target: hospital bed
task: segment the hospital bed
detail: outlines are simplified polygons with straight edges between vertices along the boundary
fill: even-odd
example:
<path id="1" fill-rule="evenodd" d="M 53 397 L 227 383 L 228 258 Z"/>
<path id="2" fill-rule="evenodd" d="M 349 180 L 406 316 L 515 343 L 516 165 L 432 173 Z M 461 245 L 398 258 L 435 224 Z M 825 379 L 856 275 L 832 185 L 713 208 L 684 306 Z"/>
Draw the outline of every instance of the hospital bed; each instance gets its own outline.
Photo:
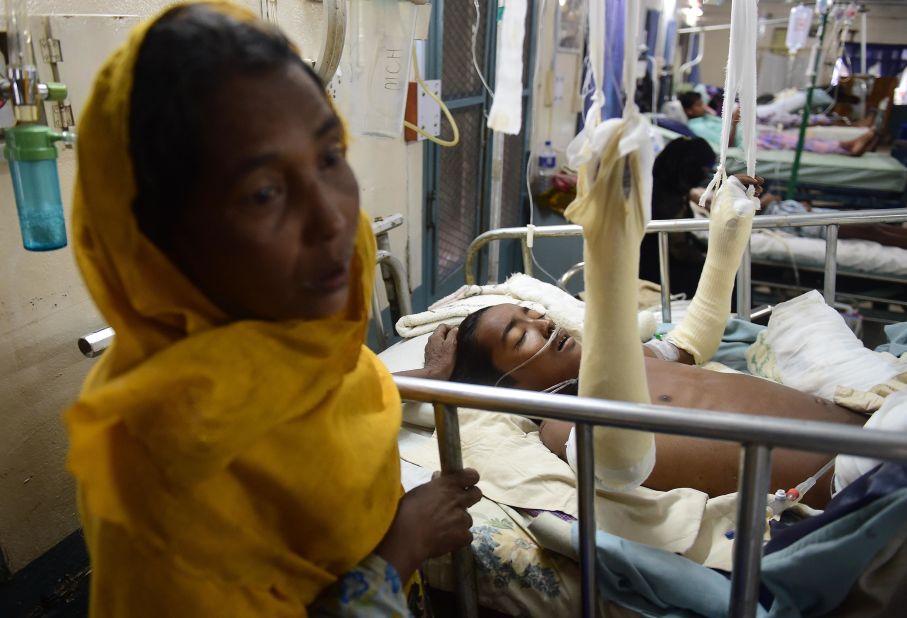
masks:
<path id="1" fill-rule="evenodd" d="M 580 548 L 579 568 L 565 559 L 550 559 L 547 566 L 559 569 L 556 576 L 575 587 L 580 600 L 572 600 L 585 616 L 594 616 L 600 605 L 596 599 L 594 551 L 594 495 L 592 429 L 595 425 L 612 426 L 737 442 L 743 445 L 729 616 L 753 616 L 758 594 L 763 517 L 769 485 L 771 450 L 777 447 L 854 454 L 907 463 L 907 445 L 899 436 L 821 423 L 794 422 L 783 419 L 754 419 L 741 415 L 642 405 L 399 377 L 395 380 L 404 400 L 427 402 L 432 406 L 441 470 L 447 472 L 463 468 L 458 407 L 577 422 L 579 472 L 577 477 Z M 757 218 L 756 228 L 822 224 L 829 226 L 825 298 L 834 298 L 836 230 L 838 225 L 860 222 L 907 221 L 907 209 L 896 211 L 843 213 L 839 215 L 805 215 Z M 446 578 L 453 582 L 462 616 L 478 616 L 477 596 L 480 585 L 476 575 L 474 547 L 453 554 Z M 521 240 L 527 275 L 532 273 L 532 261 L 526 241 L 528 228 L 509 228 L 488 232 L 477 237 L 468 250 L 466 270 L 468 283 L 475 283 L 476 254 L 490 242 L 508 238 Z M 667 281 L 667 234 L 705 229 L 707 222 L 696 220 L 653 222 L 647 231 L 659 234 L 663 280 Z M 532 230 L 537 237 L 582 235 L 577 226 L 553 226 Z M 514 537 L 514 550 L 537 556 L 546 554 L 525 535 Z M 85 337 L 79 346 L 86 355 L 98 355 L 110 340 Z M 664 285 L 662 292 L 664 322 L 671 322 L 670 290 Z M 751 303 L 745 293 L 738 306 L 749 307 Z M 390 276 L 394 284 L 404 283 L 406 277 Z M 746 282 L 748 268 L 741 269 L 740 277 Z M 404 284 L 397 298 L 407 298 Z M 507 516 L 507 509 L 501 505 L 502 518 Z M 483 579 L 496 574 L 483 572 Z"/>
<path id="2" fill-rule="evenodd" d="M 849 243 L 850 247 L 856 246 L 866 260 L 865 251 L 861 249 L 865 241 L 839 241 L 837 237 L 839 225 L 907 222 L 907 208 L 797 215 L 757 216 L 753 222 L 755 240 L 750 243 L 767 252 L 758 234 L 760 230 L 772 230 L 787 227 L 827 226 L 827 241 L 820 241 L 822 248 L 823 293 L 827 302 L 834 302 L 837 295 L 837 278 L 839 274 L 838 248 L 840 243 Z M 532 257 L 527 240 L 530 234 L 536 238 L 582 237 L 582 229 L 576 225 L 559 225 L 532 228 L 504 228 L 483 233 L 472 242 L 467 251 L 465 270 L 467 284 L 475 284 L 477 280 L 476 266 L 479 253 L 489 243 L 504 240 L 520 240 L 523 259 L 523 272 L 532 276 L 534 270 Z M 671 322 L 668 252 L 668 234 L 684 232 L 707 232 L 708 219 L 681 219 L 677 220 L 654 220 L 648 225 L 646 232 L 658 234 L 661 283 L 662 317 L 664 322 Z M 902 272 L 902 268 L 907 267 L 907 252 L 895 250 L 871 265 L 873 272 L 860 272 L 853 269 L 841 269 L 841 273 L 850 276 L 873 277 L 907 283 L 907 272 Z M 750 247 L 745 253 L 738 274 L 737 307 L 751 307 L 749 313 L 741 311 L 740 318 L 752 318 L 752 286 L 751 269 L 753 253 Z M 559 285 L 564 289 L 571 278 L 583 270 L 580 263 L 560 277 Z M 812 243 L 810 256 L 815 266 L 817 244 Z M 879 273 L 878 266 L 886 267 L 889 272 Z"/>
<path id="3" fill-rule="evenodd" d="M 798 199 L 828 200 L 838 202 L 846 201 L 848 207 L 879 207 L 903 205 L 907 188 L 907 168 L 896 159 L 885 153 L 868 152 L 859 157 L 836 154 L 826 154 L 802 152 L 798 175 Z M 756 165 L 756 174 L 765 178 L 776 191 L 783 193 L 791 173 L 795 152 L 787 150 L 759 150 Z M 730 148 L 728 152 L 727 170 L 730 175 L 745 172 L 745 158 L 741 148 Z M 654 128 L 668 142 L 682 135 L 661 127 Z"/>
<path id="4" fill-rule="evenodd" d="M 743 446 L 740 481 L 729 616 L 754 616 L 758 598 L 761 543 L 769 481 L 772 449 L 778 447 L 824 452 L 848 453 L 907 463 L 907 445 L 900 436 L 822 423 L 746 417 L 742 415 L 650 406 L 409 378 L 397 377 L 396 382 L 403 398 L 431 402 L 435 405 L 442 473 L 462 468 L 458 430 L 457 405 L 577 423 L 579 473 L 577 477 L 579 501 L 581 607 L 583 617 L 596 615 L 594 516 L 594 494 L 592 428 L 596 425 L 618 427 L 736 442 Z M 453 559 L 461 616 L 477 616 L 475 571 L 470 550 L 460 550 Z"/>
<path id="5" fill-rule="evenodd" d="M 896 159 L 885 153 L 868 152 L 859 157 L 836 154 L 826 154 L 802 152 L 797 183 L 798 199 L 829 200 L 840 202 L 846 200 L 849 207 L 861 206 L 868 207 L 890 204 L 903 204 L 905 189 L 907 185 L 907 168 Z M 755 172 L 782 191 L 790 177 L 795 153 L 788 150 L 760 150 Z M 728 154 L 727 172 L 733 174 L 745 172 L 745 159 L 740 148 L 730 148 Z"/>
<path id="6" fill-rule="evenodd" d="M 907 250 L 870 241 L 853 239 L 842 239 L 837 242 L 835 261 L 837 266 L 836 302 L 859 309 L 862 317 L 868 321 L 884 324 L 903 321 L 907 305 Z M 761 229 L 753 233 L 750 245 L 751 255 L 751 276 L 754 293 L 762 303 L 775 303 L 797 294 L 821 287 L 826 253 L 826 242 L 822 238 L 798 236 L 787 230 Z M 694 232 L 702 241 L 707 240 L 707 233 Z"/>
<path id="7" fill-rule="evenodd" d="M 593 546 L 591 525 L 593 508 L 591 437 L 592 423 L 735 441 L 743 445 L 742 470 L 737 511 L 738 531 L 734 557 L 733 586 L 729 616 L 753 616 L 757 593 L 761 540 L 760 530 L 768 485 L 766 476 L 772 447 L 790 446 L 799 449 L 847 453 L 870 445 L 863 441 L 871 432 L 813 423 L 796 423 L 779 419 L 766 423 L 735 414 L 722 414 L 716 424 L 713 414 L 609 402 L 473 386 L 397 378 L 403 399 L 433 402 L 442 470 L 461 467 L 456 405 L 588 424 L 583 427 L 584 469 L 578 474 L 581 552 L 582 615 L 595 615 Z M 907 209 L 842 213 L 760 217 L 753 222 L 756 230 L 791 226 L 826 225 L 829 241 L 825 250 L 824 291 L 827 301 L 836 296 L 838 225 L 907 221 Z M 524 227 L 488 231 L 475 239 L 467 251 L 466 284 L 476 284 L 477 254 L 491 242 L 508 239 L 521 241 L 525 272 L 532 274 L 533 263 L 527 241 L 530 231 Z M 476 615 L 477 585 L 469 552 L 461 552 L 453 564 L 463 615 Z M 667 237 L 669 233 L 705 230 L 709 222 L 703 220 L 653 221 L 647 231 L 659 235 L 662 280 L 668 282 Z M 870 437 L 888 440 L 880 458 L 902 461 L 907 449 L 901 438 L 874 434 Z M 580 227 L 567 225 L 535 228 L 530 233 L 535 237 L 559 237 L 582 236 Z M 749 255 L 740 271 L 739 306 L 750 307 Z M 662 319 L 671 322 L 670 288 L 662 286 Z M 539 548 L 527 545 L 522 562 L 538 561 Z M 564 289 L 570 277 L 582 271 L 580 265 L 567 272 L 560 282 Z M 482 578 L 493 576 L 483 564 Z M 512 590 L 499 590 L 499 595 L 518 594 Z M 754 317 L 759 311 L 743 312 L 744 317 Z M 560 572 L 559 577 L 575 576 L 574 572 Z"/>
<path id="8" fill-rule="evenodd" d="M 863 319 L 881 324 L 903 321 L 907 308 L 907 250 L 885 246 L 869 241 L 844 239 L 838 241 L 836 301 L 857 308 Z M 770 303 L 818 287 L 824 271 L 825 239 L 802 237 L 779 232 L 754 234 L 751 245 L 752 257 L 752 283 L 755 297 L 761 302 Z"/>

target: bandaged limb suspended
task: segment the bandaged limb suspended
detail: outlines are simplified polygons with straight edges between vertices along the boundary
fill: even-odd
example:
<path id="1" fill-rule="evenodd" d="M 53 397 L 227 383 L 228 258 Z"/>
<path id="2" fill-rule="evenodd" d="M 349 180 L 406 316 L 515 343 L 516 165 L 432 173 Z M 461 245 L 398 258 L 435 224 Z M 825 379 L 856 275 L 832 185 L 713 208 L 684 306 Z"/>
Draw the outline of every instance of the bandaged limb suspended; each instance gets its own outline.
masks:
<path id="1" fill-rule="evenodd" d="M 666 339 L 675 346 L 690 353 L 698 365 L 709 360 L 718 349 L 731 309 L 731 299 L 735 278 L 743 253 L 749 243 L 754 213 L 760 202 L 754 197 L 749 197 L 739 179 L 732 177 L 724 181 L 712 203 L 710 216 L 707 254 L 696 292 L 683 320 L 677 328 L 669 332 Z"/>
<path id="2" fill-rule="evenodd" d="M 756 0 L 737 0 L 732 5 L 730 52 L 727 66 L 721 144 L 718 169 L 700 201 L 701 206 L 713 195 L 707 255 L 696 293 L 684 320 L 667 338 L 673 344 L 691 354 L 697 364 L 708 361 L 716 352 L 729 315 L 734 279 L 744 251 L 749 242 L 753 217 L 760 204 L 751 186 L 747 191 L 737 179 L 726 175 L 726 160 L 735 99 L 739 96 L 744 132 L 743 144 L 746 161 L 747 176 L 754 176 L 756 157 L 756 63 L 757 15 Z"/>
<path id="3" fill-rule="evenodd" d="M 579 378 L 579 396 L 643 403 L 650 403 L 642 350 L 639 342 L 637 322 L 638 270 L 641 241 L 650 215 L 652 150 L 647 125 L 638 113 L 632 95 L 635 84 L 635 37 L 629 35 L 624 66 L 624 86 L 629 95 L 623 118 L 597 123 L 597 108 L 594 104 L 583 131 L 567 150 L 579 170 L 576 199 L 565 213 L 567 218 L 583 227 L 586 299 L 582 355 Z M 653 433 L 596 426 L 594 430 L 595 475 L 599 483 L 608 490 L 623 491 L 639 486 L 652 471 L 655 461 L 655 443 Z M 632 0 L 627 3 L 627 33 L 635 33 L 638 16 L 638 3 Z M 595 84 L 603 83 L 596 75 Z"/>

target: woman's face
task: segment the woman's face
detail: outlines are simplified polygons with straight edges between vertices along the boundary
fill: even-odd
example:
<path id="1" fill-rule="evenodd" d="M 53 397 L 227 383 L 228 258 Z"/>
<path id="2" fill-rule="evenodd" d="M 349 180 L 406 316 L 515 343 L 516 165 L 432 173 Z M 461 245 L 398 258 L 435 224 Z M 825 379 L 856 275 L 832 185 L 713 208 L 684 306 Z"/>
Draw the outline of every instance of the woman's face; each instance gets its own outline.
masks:
<path id="1" fill-rule="evenodd" d="M 476 334 L 479 344 L 485 349 L 490 351 L 493 365 L 502 373 L 510 371 L 533 356 L 544 346 L 555 327 L 555 323 L 536 312 L 511 304 L 502 304 L 490 308 L 480 316 L 476 329 Z M 515 381 L 515 387 L 532 390 L 543 390 L 567 380 L 578 377 L 581 355 L 581 344 L 564 332 L 543 353 L 509 376 Z"/>
<path id="2" fill-rule="evenodd" d="M 258 75 L 232 77 L 198 104 L 209 110 L 202 127 L 204 160 L 196 189 L 181 220 L 174 222 L 166 251 L 178 266 L 208 298 L 234 319 L 314 319 L 327 316 L 345 307 L 351 283 L 350 271 L 359 217 L 358 184 L 342 150 L 342 127 L 319 85 L 298 66 L 291 65 Z"/>

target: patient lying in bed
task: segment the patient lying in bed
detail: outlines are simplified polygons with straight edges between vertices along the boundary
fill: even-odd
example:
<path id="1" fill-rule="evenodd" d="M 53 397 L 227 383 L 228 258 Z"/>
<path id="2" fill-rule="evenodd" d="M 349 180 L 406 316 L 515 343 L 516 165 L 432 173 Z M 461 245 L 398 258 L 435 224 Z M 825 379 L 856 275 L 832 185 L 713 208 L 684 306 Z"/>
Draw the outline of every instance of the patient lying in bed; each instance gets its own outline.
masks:
<path id="1" fill-rule="evenodd" d="M 688 119 L 688 127 L 695 134 L 706 139 L 712 143 L 721 143 L 722 120 L 709 109 L 698 92 L 682 93 L 678 98 Z M 865 132 L 850 140 L 840 140 L 806 137 L 803 146 L 804 151 L 828 154 L 840 154 L 852 156 L 860 156 L 877 145 L 879 140 L 878 134 L 874 128 L 868 128 Z M 758 136 L 758 148 L 766 150 L 796 150 L 800 136 L 780 131 L 762 130 Z M 741 138 L 737 131 L 737 124 L 740 118 L 739 107 L 734 113 L 729 138 L 728 147 L 741 146 Z"/>
<path id="2" fill-rule="evenodd" d="M 578 378 L 581 353 L 581 343 L 565 334 L 539 354 L 557 325 L 541 315 L 516 305 L 504 304 L 482 309 L 472 314 L 456 329 L 440 326 L 426 347 L 426 368 L 411 374 L 457 381 L 542 391 Z M 718 373 L 693 366 L 690 354 L 676 348 L 663 348 L 658 355 L 649 347 L 644 346 L 647 378 L 653 404 L 742 413 L 757 416 L 781 416 L 797 419 L 836 422 L 861 426 L 865 418 L 831 402 L 769 381 L 747 375 Z M 668 435 L 656 435 L 657 460 L 654 471 L 644 484 L 651 489 L 667 490 L 679 487 L 691 487 L 715 496 L 736 491 L 740 449 L 736 444 Z M 778 449 L 773 456 L 772 488 L 792 487 L 814 473 L 832 457 L 828 455 Z M 546 420 L 540 427 L 541 440 L 553 452 L 567 461 L 566 444 L 573 424 Z M 804 498 L 811 506 L 822 507 L 830 499 L 830 479 L 824 479 Z M 657 358 L 676 356 L 676 361 Z"/>

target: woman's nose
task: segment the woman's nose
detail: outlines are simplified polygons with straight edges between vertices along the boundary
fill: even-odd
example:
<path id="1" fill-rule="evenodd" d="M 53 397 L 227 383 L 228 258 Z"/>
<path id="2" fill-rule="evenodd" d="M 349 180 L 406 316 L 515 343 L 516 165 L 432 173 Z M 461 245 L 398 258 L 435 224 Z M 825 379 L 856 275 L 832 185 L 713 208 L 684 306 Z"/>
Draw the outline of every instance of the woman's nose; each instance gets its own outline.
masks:
<path id="1" fill-rule="evenodd" d="M 344 217 L 339 207 L 328 197 L 326 189 L 315 182 L 309 189 L 309 202 L 307 206 L 309 213 L 305 234 L 306 240 L 312 243 L 330 241 L 344 230 Z"/>

